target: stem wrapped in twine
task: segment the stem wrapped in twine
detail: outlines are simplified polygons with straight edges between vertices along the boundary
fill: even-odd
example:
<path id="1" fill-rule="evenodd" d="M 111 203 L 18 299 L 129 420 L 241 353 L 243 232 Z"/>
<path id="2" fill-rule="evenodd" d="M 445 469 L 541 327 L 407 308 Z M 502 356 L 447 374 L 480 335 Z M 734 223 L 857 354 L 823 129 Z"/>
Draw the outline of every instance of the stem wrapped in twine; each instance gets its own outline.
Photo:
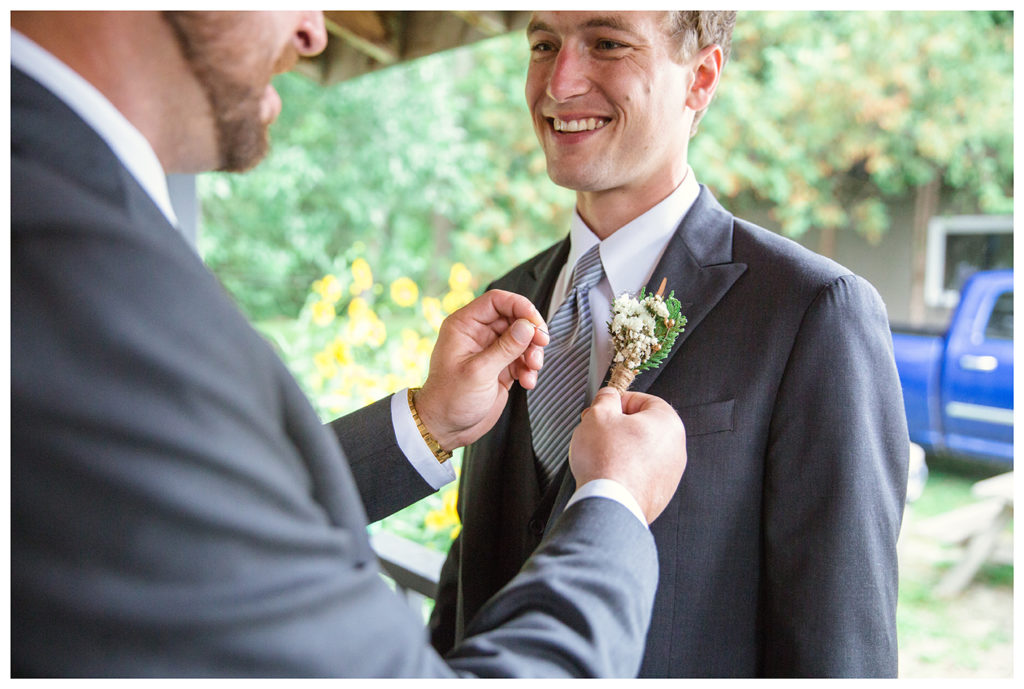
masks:
<path id="1" fill-rule="evenodd" d="M 621 395 L 625 393 L 635 378 L 637 373 L 620 363 L 614 366 L 609 380 L 608 385 L 616 389 Z"/>
<path id="2" fill-rule="evenodd" d="M 608 385 L 616 389 L 621 395 L 625 393 L 637 375 L 637 371 L 629 368 L 622 363 L 616 363 L 612 370 Z M 655 296 L 662 297 L 666 286 L 667 279 L 663 278 L 657 291 Z"/>

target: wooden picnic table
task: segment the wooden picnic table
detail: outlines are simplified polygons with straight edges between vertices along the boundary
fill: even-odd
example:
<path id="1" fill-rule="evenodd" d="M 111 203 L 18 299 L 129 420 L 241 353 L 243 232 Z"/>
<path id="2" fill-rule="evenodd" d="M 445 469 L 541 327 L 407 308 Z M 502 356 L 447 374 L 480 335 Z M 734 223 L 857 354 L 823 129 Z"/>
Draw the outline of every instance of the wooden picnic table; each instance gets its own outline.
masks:
<path id="1" fill-rule="evenodd" d="M 963 549 L 960 558 L 949 571 L 945 573 L 936 588 L 936 595 L 949 597 L 958 594 L 968 586 L 982 566 L 989 561 L 1005 564 L 1013 564 L 1012 543 L 1007 546 L 1001 536 L 1005 528 L 1013 520 L 1013 471 L 976 482 L 972 487 L 972 494 L 978 498 L 977 502 L 955 509 L 931 519 L 928 531 L 939 536 L 946 542 L 962 545 Z"/>

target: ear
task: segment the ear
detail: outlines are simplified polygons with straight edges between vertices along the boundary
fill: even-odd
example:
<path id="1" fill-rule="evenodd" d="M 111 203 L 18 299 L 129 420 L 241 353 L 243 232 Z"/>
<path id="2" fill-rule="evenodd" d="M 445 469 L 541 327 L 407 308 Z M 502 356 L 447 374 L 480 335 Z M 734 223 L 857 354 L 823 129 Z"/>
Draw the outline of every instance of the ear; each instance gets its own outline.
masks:
<path id="1" fill-rule="evenodd" d="M 692 60 L 693 70 L 693 80 L 688 91 L 685 103 L 688 108 L 698 112 L 708 107 L 716 90 L 723 64 L 723 52 L 719 45 L 710 45 L 701 50 Z"/>

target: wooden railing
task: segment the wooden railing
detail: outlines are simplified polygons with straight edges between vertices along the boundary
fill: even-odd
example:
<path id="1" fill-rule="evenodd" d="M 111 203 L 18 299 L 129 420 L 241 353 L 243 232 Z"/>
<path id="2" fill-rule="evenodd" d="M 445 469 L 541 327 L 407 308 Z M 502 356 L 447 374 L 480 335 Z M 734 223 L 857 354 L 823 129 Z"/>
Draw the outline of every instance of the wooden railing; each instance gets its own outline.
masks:
<path id="1" fill-rule="evenodd" d="M 403 596 L 414 610 L 423 612 L 425 600 L 435 598 L 441 568 L 445 559 L 445 554 L 428 548 L 412 541 L 384 531 L 379 531 L 370 536 L 371 544 L 378 556 L 385 574 L 395 583 L 396 590 Z"/>

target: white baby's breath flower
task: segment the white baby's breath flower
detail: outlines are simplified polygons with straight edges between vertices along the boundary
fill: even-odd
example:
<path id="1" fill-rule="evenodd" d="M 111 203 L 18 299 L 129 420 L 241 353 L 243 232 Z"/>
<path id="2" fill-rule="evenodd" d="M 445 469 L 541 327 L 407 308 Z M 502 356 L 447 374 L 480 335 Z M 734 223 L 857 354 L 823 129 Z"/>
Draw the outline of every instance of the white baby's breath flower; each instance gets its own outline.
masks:
<path id="1" fill-rule="evenodd" d="M 638 371 L 655 367 L 671 348 L 672 344 L 686 322 L 685 316 L 679 313 L 679 303 L 672 294 L 663 300 L 661 293 L 648 295 L 642 291 L 639 299 L 625 292 L 612 300 L 612 319 L 607 323 L 613 346 L 613 374 L 609 384 L 624 392 Z"/>

